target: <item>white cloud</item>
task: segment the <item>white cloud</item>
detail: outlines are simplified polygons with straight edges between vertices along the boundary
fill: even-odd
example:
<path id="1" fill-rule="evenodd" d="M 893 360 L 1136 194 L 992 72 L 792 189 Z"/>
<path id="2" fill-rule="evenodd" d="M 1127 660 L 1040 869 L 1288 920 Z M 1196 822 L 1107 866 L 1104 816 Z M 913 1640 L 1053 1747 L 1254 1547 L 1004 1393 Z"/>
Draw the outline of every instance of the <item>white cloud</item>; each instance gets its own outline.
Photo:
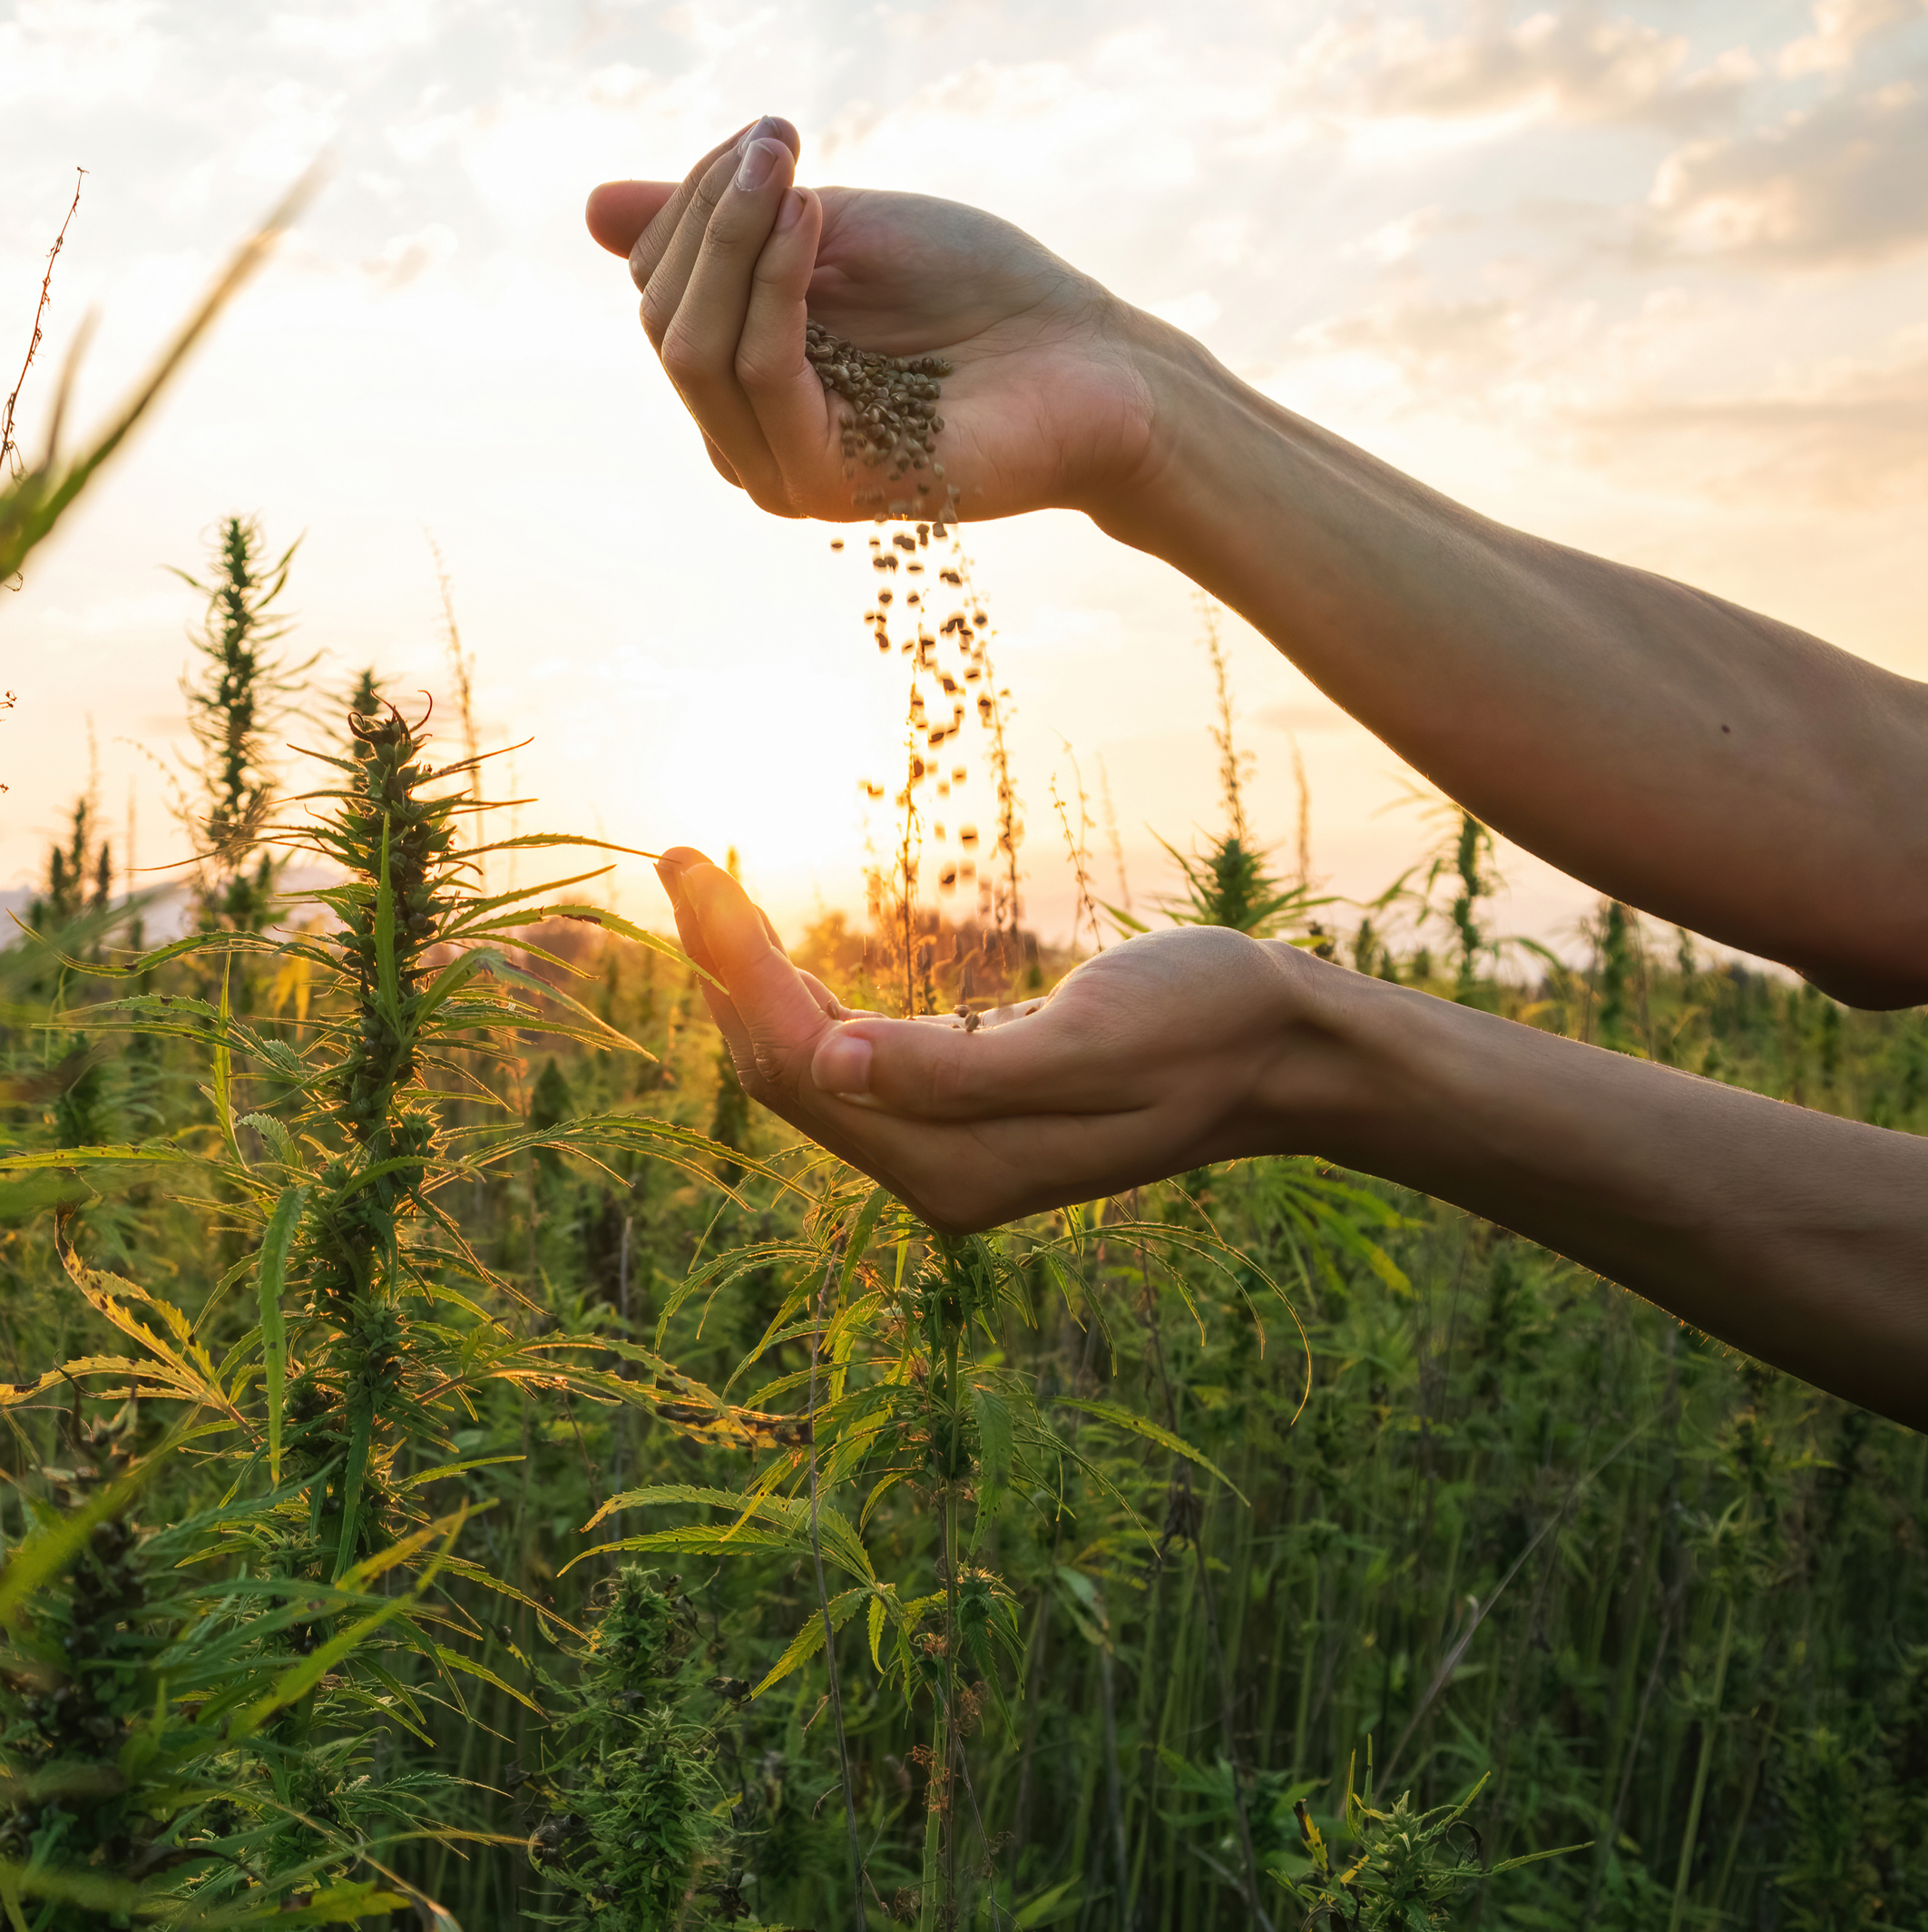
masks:
<path id="1" fill-rule="evenodd" d="M 1524 311 L 1519 304 L 1501 298 L 1447 299 L 1422 296 L 1367 306 L 1302 331 L 1297 346 L 1312 355 L 1353 354 L 1379 358 L 1402 372 L 1416 388 L 1449 382 L 1463 398 L 1471 386 L 1480 386 L 1511 368 L 1516 359 Z"/>
<path id="2" fill-rule="evenodd" d="M 12 19 L 0 23 L 0 105 L 44 106 L 52 100 L 80 108 L 144 99 L 156 83 L 171 47 L 159 0 L 103 0 L 86 7 L 58 4 L 58 0 L 22 0 Z"/>
<path id="3" fill-rule="evenodd" d="M 1783 76 L 1796 77 L 1818 72 L 1838 72 L 1853 64 L 1864 44 L 1881 33 L 1928 15 L 1928 0 L 1817 0 L 1814 7 L 1815 32 L 1784 46 L 1776 64 Z"/>
<path id="4" fill-rule="evenodd" d="M 1659 239 L 1676 252 L 1767 265 L 1814 269 L 1876 261 L 1915 250 L 1928 240 L 1928 93 L 1905 75 L 1863 93 L 1837 95 L 1768 127 L 1690 144 L 1669 158 L 1659 173 L 1651 197 Z"/>
<path id="5" fill-rule="evenodd" d="M 360 269 L 377 286 L 388 293 L 398 289 L 444 264 L 457 250 L 457 237 L 445 224 L 434 221 L 413 232 L 391 237 L 377 253 L 359 262 Z"/>
<path id="6" fill-rule="evenodd" d="M 1387 221 L 1354 242 L 1346 244 L 1346 253 L 1367 257 L 1385 266 L 1406 260 L 1441 224 L 1441 211 L 1436 207 L 1426 207 Z"/>
<path id="7" fill-rule="evenodd" d="M 430 40 L 438 24 L 435 7 L 426 0 L 364 0 L 362 5 L 336 2 L 327 6 L 286 9 L 269 15 L 266 34 L 270 45 L 301 57 L 357 65 L 404 47 L 422 45 Z"/>
<path id="8" fill-rule="evenodd" d="M 1704 125 L 1730 114 L 1755 70 L 1751 58 L 1738 49 L 1692 70 L 1688 39 L 1625 17 L 1604 17 L 1590 5 L 1537 11 L 1513 24 L 1505 6 L 1489 2 L 1473 8 L 1474 23 L 1466 32 L 1435 38 L 1424 22 L 1413 16 L 1384 17 L 1373 9 L 1320 27 L 1298 52 L 1287 97 L 1296 107 L 1317 103 L 1336 113 L 1376 119 L 1490 122 L 1500 131 L 1523 121 L 1648 122 L 1676 127 Z"/>
<path id="9" fill-rule="evenodd" d="M 1569 420 L 1585 449 L 1602 466 L 1723 500 L 1851 510 L 1884 503 L 1919 501 L 1928 491 L 1928 326 L 1901 332 L 1884 352 L 1865 358 L 1838 358 L 1788 373 L 1754 391 L 1696 392 L 1680 387 L 1633 388 L 1618 400 L 1574 414 Z"/>

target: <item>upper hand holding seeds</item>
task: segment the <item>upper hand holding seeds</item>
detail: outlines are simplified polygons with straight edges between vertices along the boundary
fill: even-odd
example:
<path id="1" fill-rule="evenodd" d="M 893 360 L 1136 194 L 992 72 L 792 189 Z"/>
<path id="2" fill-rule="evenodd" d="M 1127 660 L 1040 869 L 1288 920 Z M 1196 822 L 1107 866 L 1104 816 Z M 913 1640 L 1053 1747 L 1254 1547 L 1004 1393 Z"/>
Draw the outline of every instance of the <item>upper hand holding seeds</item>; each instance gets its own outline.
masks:
<path id="1" fill-rule="evenodd" d="M 707 154 L 683 182 L 607 182 L 591 195 L 586 218 L 598 242 L 630 258 L 647 334 L 701 431 L 715 466 L 768 511 L 840 521 L 888 514 L 986 517 L 1056 505 L 1093 509 L 1128 486 L 1150 441 L 1149 393 L 1131 359 L 1137 315 L 1014 227 L 975 210 L 928 197 L 792 185 L 798 140 L 789 123 L 767 118 Z"/>

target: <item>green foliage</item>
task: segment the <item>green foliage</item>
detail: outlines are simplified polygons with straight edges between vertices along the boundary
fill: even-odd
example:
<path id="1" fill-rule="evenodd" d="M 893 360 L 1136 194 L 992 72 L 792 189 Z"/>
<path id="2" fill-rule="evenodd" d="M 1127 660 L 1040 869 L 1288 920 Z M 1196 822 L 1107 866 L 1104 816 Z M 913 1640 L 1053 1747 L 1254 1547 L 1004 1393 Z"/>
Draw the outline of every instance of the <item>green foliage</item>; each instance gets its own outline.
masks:
<path id="1" fill-rule="evenodd" d="M 60 451 L 60 435 L 73 365 L 64 375 L 42 457 L 19 475 L 0 476 L 0 584 L 16 574 L 34 547 L 47 537 L 103 466 L 111 459 L 230 299 L 258 269 L 279 236 L 299 214 L 318 179 L 312 170 L 283 200 L 255 234 L 234 254 L 207 296 L 161 353 L 149 377 L 83 455 L 69 460 Z"/>
<path id="2" fill-rule="evenodd" d="M 298 1627 L 291 1593 L 263 1576 L 206 1577 L 229 1538 L 260 1534 L 272 1505 L 230 1505 L 152 1530 L 138 1524 L 136 1511 L 182 1431 L 144 1457 L 136 1449 L 141 1420 L 132 1402 L 109 1419 L 67 1418 L 64 1465 L 38 1471 L 50 1493 L 36 1532 L 16 1551 L 0 1583 L 9 1643 L 0 1672 L 0 1747 L 7 1767 L 0 1809 L 0 1893 L 14 1923 L 60 1932 L 162 1918 L 182 1927 L 322 1922 L 328 1914 L 383 1912 L 409 1904 L 406 1886 L 345 1875 L 363 1848 L 302 1828 L 281 1796 L 286 1741 L 263 1733 L 263 1721 L 311 1689 L 318 1675 L 289 1642 Z M 300 1608 L 367 1606 L 370 1599 L 349 1592 Z M 374 1619 L 365 1619 L 323 1662 L 348 1654 Z"/>
<path id="3" fill-rule="evenodd" d="M 683 1870 L 673 1805 L 697 1802 L 680 1923 L 844 1924 L 853 1894 L 845 1780 L 870 1910 L 1078 1927 L 1252 1925 L 1245 1837 L 1267 1902 L 1301 1872 L 1293 1798 L 1338 1838 L 1334 1771 L 1373 1733 L 1418 1819 L 1491 1776 L 1465 1817 L 1494 1859 L 1591 1840 L 1435 1907 L 1492 1926 L 1651 1928 L 1672 1912 L 1694 1783 L 1703 1786 L 1685 1914 L 1918 1913 L 1923 1673 L 1892 1641 L 1923 1613 L 1920 1439 L 1741 1365 L 1623 1294 L 1463 1217 L 1297 1160 L 1220 1169 L 969 1243 L 937 1243 L 879 1193 L 750 1117 L 738 1149 L 710 1142 L 718 1047 L 686 965 L 570 917 L 524 932 L 525 950 L 471 927 L 571 901 L 543 891 L 483 913 L 428 850 L 433 770 L 387 718 L 381 758 L 343 761 L 326 813 L 363 842 L 329 923 L 301 938 L 201 935 L 49 1035 L 10 1035 L 12 1052 L 151 1050 L 172 1168 L 82 1158 L 100 1198 L 71 1223 L 71 1270 L 31 1218 L 0 1249 L 21 1424 L 83 1388 L 142 1388 L 143 1414 L 191 1400 L 238 1453 L 170 1462 L 141 1521 L 191 1521 L 246 1471 L 259 1515 L 199 1573 L 269 1590 L 251 1693 L 383 1612 L 224 1779 L 261 1885 L 414 1887 L 468 1928 L 609 1917 L 628 1818 L 656 1819 L 651 1871 Z M 1779 1093 L 1818 1082 L 1825 1037 L 1808 995 L 1733 968 L 1649 965 L 1652 1031 L 1690 1065 L 1718 1042 L 1736 1076 Z M 656 1563 L 674 1668 L 659 1698 L 592 1720 L 595 1635 L 623 1562 Z M 363 1569 L 465 1500 L 477 1511 L 418 1594 L 436 1537 L 331 1597 L 365 1334 L 390 1309 L 398 1379 L 368 1392 L 367 1459 L 353 1551 Z M 1906 1105 L 1913 1015 L 1842 1015 L 1831 1097 L 1844 1111 Z M 1479 985 L 1481 1000 L 1579 1035 L 1599 1027 L 1597 972 Z M 193 991 L 223 952 L 259 959 L 259 1001 L 298 957 L 313 991 L 305 1028 Z M 427 886 L 440 937 L 413 952 L 391 902 Z M 95 1259 L 122 1216 L 146 1300 Z M 328 1316 L 314 1293 L 329 1257 L 369 1279 Z M 282 1490 L 272 1489 L 272 1363 L 283 1361 Z M 599 1840 L 580 1788 L 598 1763 L 610 1795 Z M 195 1093 L 225 1044 L 227 1115 Z M 419 1166 L 393 1161 L 412 1119 L 429 1123 Z M 1829 1773 L 1802 1739 L 1818 1727 L 1840 1742 Z M 713 1185 L 725 1159 L 741 1163 L 740 1207 Z M 213 1163 L 196 1207 L 181 1154 Z M 439 1007 L 437 976 L 486 954 Z M 621 1867 L 624 1900 L 649 1897 L 650 1874 Z M 189 1867 L 141 1881 L 186 1896 Z M 458 998 L 479 1027 L 436 1031 Z M 14 1111 L 12 1146 L 48 1133 Z"/>
<path id="4" fill-rule="evenodd" d="M 54 935 L 94 915 L 97 921 L 113 905 L 113 869 L 110 842 L 100 834 L 97 808 L 92 798 L 83 794 L 73 806 L 67 841 L 50 848 L 44 887 L 29 903 L 27 923 L 34 931 Z"/>
<path id="5" fill-rule="evenodd" d="M 421 758 L 419 735 L 396 712 L 356 721 L 357 747 L 306 840 L 348 875 L 318 895 L 337 923 L 279 941 L 242 927 L 198 934 L 128 966 L 93 969 L 143 989 L 57 1015 L 99 1037 L 185 1044 L 210 1070 L 198 1148 L 80 1143 L 53 1156 L 103 1178 L 164 1156 L 206 1175 L 204 1206 L 241 1236 L 239 1256 L 202 1278 L 201 1319 L 88 1260 L 72 1213 L 57 1226 L 54 1251 L 81 1300 L 134 1352 L 80 1355 L 11 1388 L 11 1404 L 109 1380 L 142 1401 L 181 1403 L 229 1442 L 227 1491 L 211 1517 L 219 1535 L 166 1552 L 172 1566 L 214 1563 L 216 1598 L 176 1630 L 148 1630 L 142 1542 L 120 1515 L 67 1501 L 91 1540 L 64 1594 L 41 1593 L 34 1614 L 66 1631 L 36 1662 L 100 1653 L 83 1672 L 27 1684 L 7 1746 L 14 1781 L 33 1801 L 15 1822 L 22 1860 L 6 1880 L 57 1914 L 147 1909 L 141 1881 L 169 1873 L 168 1906 L 318 1881 L 305 1911 L 379 1912 L 426 1895 L 351 1876 L 380 1838 L 409 1838 L 452 1780 L 432 1762 L 377 1774 L 381 1753 L 367 1713 L 385 1711 L 419 1738 L 426 1704 L 466 1677 L 533 1707 L 533 1698 L 444 1638 L 480 1635 L 475 1620 L 424 1597 L 450 1566 L 516 1601 L 524 1594 L 449 1553 L 454 1525 L 422 1507 L 419 1486 L 456 1452 L 451 1432 L 493 1384 L 649 1404 L 672 1392 L 676 1417 L 729 1427 L 734 1412 L 661 1364 L 663 1383 L 620 1378 L 595 1362 L 592 1338 L 525 1339 L 474 1298 L 513 1295 L 432 1198 L 436 1188 L 556 1142 L 670 1155 L 700 1174 L 717 1151 L 700 1136 L 629 1116 L 463 1133 L 425 1074 L 457 1050 L 485 1054 L 494 1029 L 556 1034 L 634 1052 L 634 1044 L 503 953 L 494 936 L 523 922 L 529 892 L 479 897 L 454 821 L 471 802 Z M 236 1014 L 230 999 L 235 956 L 298 967 L 321 989 L 292 1029 Z M 210 957 L 222 966 L 219 1000 L 145 989 Z M 185 1852 L 188 1809 L 216 1801 L 232 1810 L 207 1852 Z M 113 1778 L 70 1787 L 66 1770 L 88 1740 L 114 1748 Z M 221 1319 L 221 1291 L 244 1271 L 259 1277 L 258 1321 Z M 51 1162 L 16 1140 L 0 1163 L 30 1177 Z M 410 1692 L 393 1673 L 398 1657 L 426 1662 L 429 1681 Z M 130 1773 L 152 1762 L 170 1796 L 160 1803 Z M 79 1117 L 85 1075 L 62 1089 L 59 1106 Z M 74 1862 L 115 1875 L 112 1896 Z M 149 1857 L 146 1819 L 168 1848 Z"/>
<path id="6" fill-rule="evenodd" d="M 1307 912 L 1331 900 L 1314 897 L 1304 881 L 1287 884 L 1267 870 L 1264 853 L 1252 849 L 1235 833 L 1214 839 L 1204 855 L 1181 853 L 1166 845 L 1184 877 L 1185 897 L 1160 902 L 1160 909 L 1173 923 L 1222 926 L 1260 939 L 1303 927 Z M 1143 925 L 1114 913 L 1127 929 L 1143 931 Z"/>
<path id="7" fill-rule="evenodd" d="M 287 634 L 289 623 L 275 608 L 286 586 L 296 545 L 268 562 L 258 521 L 231 515 L 221 522 L 206 582 L 177 573 L 208 599 L 208 615 L 194 642 L 201 661 L 200 677 L 182 681 L 189 723 L 200 754 L 201 797 L 191 810 L 191 828 L 201 857 L 196 894 L 200 921 L 204 928 L 259 932 L 270 922 L 279 865 L 261 843 L 277 799 L 269 743 L 313 661 L 295 667 L 283 662 L 275 648 Z"/>
<path id="8" fill-rule="evenodd" d="M 1329 1845 L 1303 1798 L 1293 1805 L 1307 1870 L 1297 1878 L 1277 1874 L 1288 1896 L 1304 1909 L 1307 1927 L 1324 1920 L 1380 1932 L 1419 1932 L 1419 1928 L 1452 1923 L 1449 1907 L 1482 1880 L 1586 1848 L 1538 1851 L 1489 1867 L 1481 1858 L 1481 1837 L 1465 1818 L 1486 1779 L 1483 1778 L 1461 1800 L 1424 1811 L 1415 1809 L 1407 1791 L 1384 1810 L 1374 1804 L 1368 1741 L 1368 1780 L 1364 1791 L 1355 1789 L 1355 1763 L 1348 1769 L 1343 1804 L 1344 1850 Z"/>
<path id="9" fill-rule="evenodd" d="M 606 1932 L 665 1932 L 680 1921 L 701 1857 L 718 1839 L 719 1791 L 711 1765 L 712 1747 L 707 1733 L 684 1714 L 697 1689 L 689 1659 L 695 1644 L 693 1606 L 660 1590 L 655 1574 L 627 1564 L 601 1587 L 588 1644 L 576 1652 L 577 1676 L 571 1685 L 553 1684 L 553 1753 L 533 1784 L 550 1811 L 531 1838 L 534 1864 L 574 1901 L 572 1910 L 541 1922 Z"/>
<path id="10" fill-rule="evenodd" d="M 248 909 L 132 961 L 109 954 L 113 907 L 0 952 L 0 1398 L 12 1443 L 0 1585 L 0 1906 L 7 1928 L 370 1923 L 404 1908 L 432 1927 L 940 1925 L 1243 1929 L 1294 1902 L 1323 1922 L 1515 1927 L 1921 1923 L 1928 1780 L 1928 1457 L 1919 1438 L 1742 1361 L 1556 1258 L 1438 1206 L 1302 1159 L 1217 1167 L 970 1241 L 949 1241 L 749 1106 L 679 953 L 559 885 L 489 895 L 472 761 L 440 767 L 369 676 L 294 845 L 329 870 L 302 929 L 280 934 Z M 1857 1015 L 1768 975 L 1649 950 L 1636 916 L 1609 908 L 1584 970 L 1492 935 L 1484 829 L 1455 809 L 1424 896 L 1395 888 L 1360 925 L 1355 964 L 1543 1026 L 1913 1132 L 1928 1100 L 1928 1035 L 1918 1015 Z M 1326 943 L 1247 827 L 1221 658 L 1221 771 L 1229 821 L 1169 915 Z M 240 878 L 260 878 L 259 771 L 227 764 Z M 1336 1770 L 1377 1736 L 1396 1803 L 1334 1790 Z M 230 525 L 222 567 L 240 610 L 274 578 Z"/>
<path id="11" fill-rule="evenodd" d="M 1598 1044 L 1620 1051 L 1628 1051 L 1634 1045 L 1637 1033 L 1637 1005 L 1640 965 L 1634 947 L 1635 916 L 1630 908 L 1615 899 L 1604 902 L 1600 914 L 1599 961 Z"/>

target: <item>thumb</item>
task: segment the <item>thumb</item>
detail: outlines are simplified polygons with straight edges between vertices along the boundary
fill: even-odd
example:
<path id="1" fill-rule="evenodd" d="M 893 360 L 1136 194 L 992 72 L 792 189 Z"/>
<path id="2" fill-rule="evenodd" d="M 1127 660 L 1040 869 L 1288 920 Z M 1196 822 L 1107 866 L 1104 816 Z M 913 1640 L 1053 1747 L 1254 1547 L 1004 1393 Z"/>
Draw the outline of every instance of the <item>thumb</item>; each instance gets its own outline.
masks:
<path id="1" fill-rule="evenodd" d="M 911 1118 L 954 1123 L 1022 1116 L 1116 1113 L 1139 1103 L 1128 1090 L 1129 1063 L 1106 1051 L 1101 1035 L 1077 1016 L 1048 1004 L 997 1026 L 969 1031 L 941 1022 L 863 1018 L 833 1026 L 817 1044 L 811 1058 L 811 1079 L 819 1091 Z"/>

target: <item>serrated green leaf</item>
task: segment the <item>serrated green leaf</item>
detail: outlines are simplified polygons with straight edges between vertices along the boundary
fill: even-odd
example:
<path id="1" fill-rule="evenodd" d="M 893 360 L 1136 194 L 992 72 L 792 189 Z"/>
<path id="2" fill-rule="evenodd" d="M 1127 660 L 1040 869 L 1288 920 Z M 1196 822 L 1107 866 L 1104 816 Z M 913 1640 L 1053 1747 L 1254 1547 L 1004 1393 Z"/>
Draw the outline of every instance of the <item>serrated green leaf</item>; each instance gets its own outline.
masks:
<path id="1" fill-rule="evenodd" d="M 826 1615 L 834 1628 L 840 1631 L 869 1592 L 860 1586 L 846 1592 L 830 1602 L 827 1607 L 813 1612 L 774 1666 L 749 1693 L 751 1702 L 794 1672 L 824 1647 Z"/>
<path id="2" fill-rule="evenodd" d="M 1013 1449 L 1013 1429 L 1009 1406 L 993 1390 L 975 1387 L 972 1391 L 972 1404 L 978 1429 L 980 1458 L 985 1479 L 1000 1486 L 1008 1480 Z"/>
<path id="3" fill-rule="evenodd" d="M 298 1224 L 306 1190 L 298 1184 L 284 1191 L 270 1217 L 259 1251 L 258 1290 L 268 1411 L 270 1481 L 279 1486 L 281 1447 L 284 1423 L 283 1404 L 287 1351 L 285 1319 L 281 1306 L 289 1252 Z"/>
<path id="4" fill-rule="evenodd" d="M 1116 1405 L 1079 1398 L 1059 1397 L 1056 1405 L 1086 1413 L 1153 1442 L 1208 1471 L 1249 1507 L 1249 1502 L 1235 1483 L 1208 1456 L 1163 1427 Z"/>

